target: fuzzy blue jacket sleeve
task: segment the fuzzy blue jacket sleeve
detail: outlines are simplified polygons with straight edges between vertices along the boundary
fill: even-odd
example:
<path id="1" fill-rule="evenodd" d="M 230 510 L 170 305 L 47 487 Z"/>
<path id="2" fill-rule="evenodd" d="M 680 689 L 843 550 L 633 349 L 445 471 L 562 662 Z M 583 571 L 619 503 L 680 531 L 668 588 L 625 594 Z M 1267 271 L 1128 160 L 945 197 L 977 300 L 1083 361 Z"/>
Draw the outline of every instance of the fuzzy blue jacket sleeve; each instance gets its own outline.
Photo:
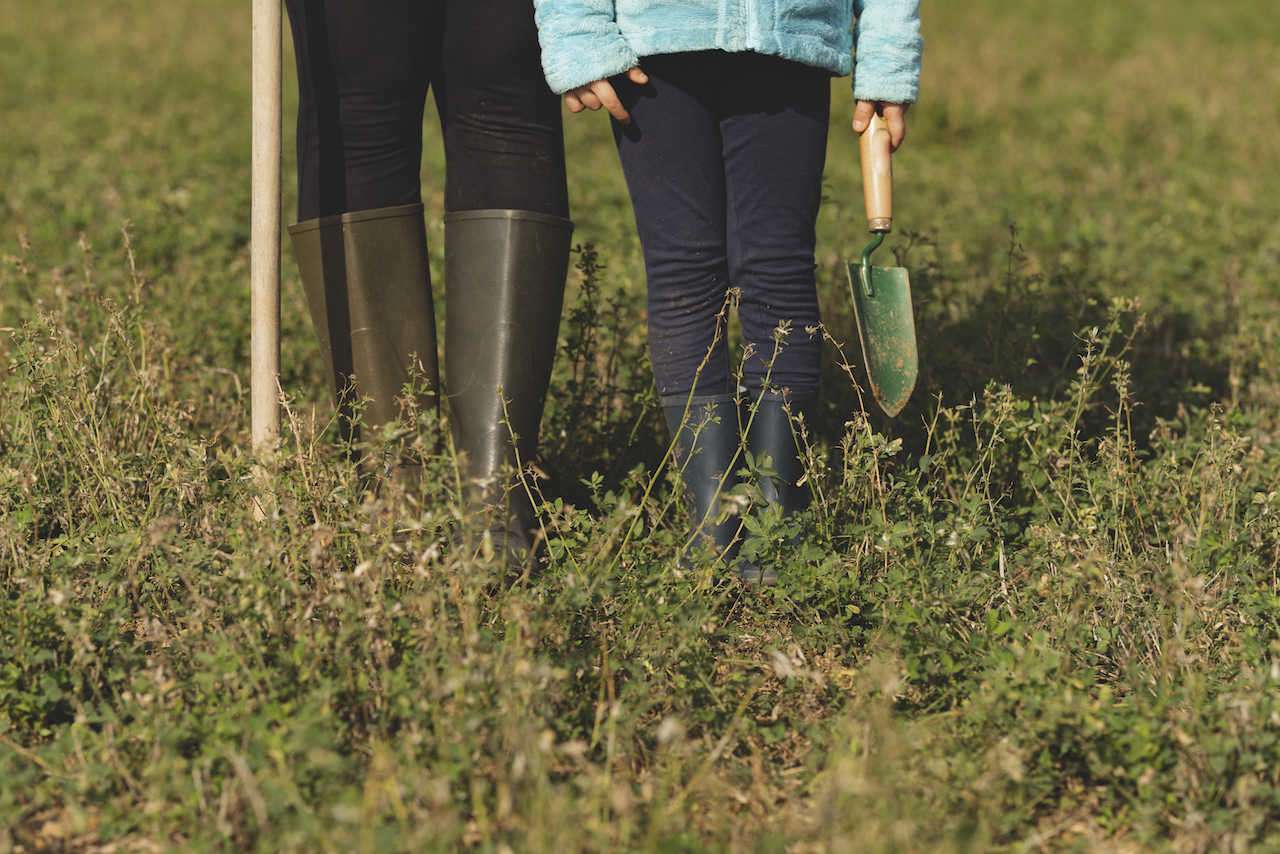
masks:
<path id="1" fill-rule="evenodd" d="M 542 50 L 543 67 L 550 89 L 559 94 L 578 86 L 624 72 L 639 64 L 638 57 L 623 36 L 616 20 L 615 0 L 534 0 L 536 21 Z"/>
<path id="2" fill-rule="evenodd" d="M 855 32 L 855 49 L 854 94 L 856 99 L 899 103 L 911 103 L 917 101 L 923 44 L 920 29 L 919 0 L 854 0 L 854 10 L 857 17 Z"/>

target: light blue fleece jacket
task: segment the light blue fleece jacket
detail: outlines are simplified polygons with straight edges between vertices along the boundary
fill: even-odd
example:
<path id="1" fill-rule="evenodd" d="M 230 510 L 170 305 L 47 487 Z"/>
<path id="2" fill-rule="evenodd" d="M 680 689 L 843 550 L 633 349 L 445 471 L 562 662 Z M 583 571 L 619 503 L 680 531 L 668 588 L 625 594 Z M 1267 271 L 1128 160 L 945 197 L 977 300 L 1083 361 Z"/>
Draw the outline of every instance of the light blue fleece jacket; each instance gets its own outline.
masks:
<path id="1" fill-rule="evenodd" d="M 551 89 L 560 93 L 589 82 L 619 74 L 639 64 L 641 56 L 717 49 L 732 52 L 750 51 L 778 56 L 845 76 L 854 70 L 854 92 L 857 99 L 907 103 L 917 99 L 922 49 L 919 20 L 919 0 L 534 0 L 544 68 Z M 852 55 L 855 40 L 857 61 L 855 71 Z"/>

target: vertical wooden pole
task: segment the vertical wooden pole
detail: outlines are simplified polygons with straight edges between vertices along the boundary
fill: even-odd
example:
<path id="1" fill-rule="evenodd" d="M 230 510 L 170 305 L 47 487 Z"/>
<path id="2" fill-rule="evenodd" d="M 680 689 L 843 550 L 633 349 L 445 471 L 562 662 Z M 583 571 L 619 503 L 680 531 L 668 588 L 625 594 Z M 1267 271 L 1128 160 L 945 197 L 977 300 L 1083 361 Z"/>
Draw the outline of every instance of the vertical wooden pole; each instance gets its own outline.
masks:
<path id="1" fill-rule="evenodd" d="M 252 0 L 252 155 L 251 198 L 251 433 L 255 449 L 265 449 L 274 444 L 278 435 L 280 418 L 278 401 L 281 231 L 282 0 Z"/>

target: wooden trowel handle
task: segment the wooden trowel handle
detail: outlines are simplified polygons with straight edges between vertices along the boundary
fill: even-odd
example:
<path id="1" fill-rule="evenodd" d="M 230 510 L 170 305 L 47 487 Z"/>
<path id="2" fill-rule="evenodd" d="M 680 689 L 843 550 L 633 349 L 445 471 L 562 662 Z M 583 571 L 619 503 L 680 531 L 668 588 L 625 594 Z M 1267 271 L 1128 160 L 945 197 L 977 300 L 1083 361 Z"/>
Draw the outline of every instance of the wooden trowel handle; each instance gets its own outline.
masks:
<path id="1" fill-rule="evenodd" d="M 860 139 L 860 149 L 866 211 L 870 232 L 883 233 L 892 231 L 893 205 L 893 186 L 891 144 L 891 136 L 885 119 L 878 114 L 873 114 L 869 124 Z"/>

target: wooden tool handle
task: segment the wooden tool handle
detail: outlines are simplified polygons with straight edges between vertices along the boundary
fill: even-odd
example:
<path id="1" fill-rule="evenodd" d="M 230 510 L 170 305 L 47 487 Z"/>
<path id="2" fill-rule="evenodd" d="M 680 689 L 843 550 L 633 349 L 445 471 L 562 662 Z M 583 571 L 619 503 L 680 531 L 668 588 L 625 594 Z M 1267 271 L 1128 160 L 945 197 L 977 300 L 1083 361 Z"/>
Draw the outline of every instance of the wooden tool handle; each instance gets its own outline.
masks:
<path id="1" fill-rule="evenodd" d="M 882 116 L 874 114 L 860 140 L 860 149 L 866 211 L 870 231 L 874 233 L 884 233 L 892 230 L 893 207 L 893 186 L 891 144 L 891 136 L 886 122 Z"/>

